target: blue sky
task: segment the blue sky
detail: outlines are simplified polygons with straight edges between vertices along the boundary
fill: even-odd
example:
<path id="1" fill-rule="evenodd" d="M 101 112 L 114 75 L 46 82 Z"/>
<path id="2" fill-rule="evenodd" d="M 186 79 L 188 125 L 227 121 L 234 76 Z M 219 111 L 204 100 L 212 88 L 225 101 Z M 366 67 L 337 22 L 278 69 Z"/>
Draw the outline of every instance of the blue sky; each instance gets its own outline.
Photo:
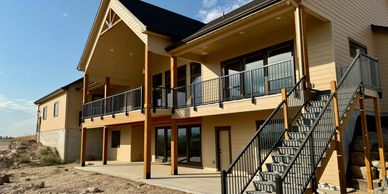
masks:
<path id="1" fill-rule="evenodd" d="M 68 83 L 82 77 L 82 73 L 78 72 L 76 68 L 101 0 L 2 0 L 0 8 L 0 51 L 0 136 L 8 135 L 15 136 L 35 133 L 36 119 L 36 108 L 33 101 Z M 145 0 L 148 2 L 198 20 L 208 22 L 250 1 L 251 0 Z"/>

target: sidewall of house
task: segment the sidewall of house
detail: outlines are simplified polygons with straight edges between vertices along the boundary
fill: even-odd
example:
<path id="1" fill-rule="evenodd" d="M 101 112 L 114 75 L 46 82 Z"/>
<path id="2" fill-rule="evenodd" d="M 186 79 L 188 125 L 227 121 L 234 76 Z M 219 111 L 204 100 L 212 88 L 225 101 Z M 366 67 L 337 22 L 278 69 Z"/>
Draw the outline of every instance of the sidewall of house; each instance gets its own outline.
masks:
<path id="1" fill-rule="evenodd" d="M 64 161 L 68 163 L 69 162 L 74 162 L 80 159 L 80 151 L 81 133 L 80 128 L 76 128 L 74 129 L 67 129 L 66 134 L 66 148 L 65 152 L 66 152 L 65 156 Z"/>

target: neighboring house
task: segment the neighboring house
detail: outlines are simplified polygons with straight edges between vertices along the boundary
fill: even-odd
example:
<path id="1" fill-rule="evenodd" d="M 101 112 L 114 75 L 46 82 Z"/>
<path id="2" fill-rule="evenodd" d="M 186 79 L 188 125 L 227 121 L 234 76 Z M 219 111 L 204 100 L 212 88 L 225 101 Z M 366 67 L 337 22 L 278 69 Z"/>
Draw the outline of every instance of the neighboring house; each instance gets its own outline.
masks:
<path id="1" fill-rule="evenodd" d="M 36 101 L 35 104 L 38 105 L 38 112 L 37 135 L 38 142 L 42 143 L 43 145 L 55 147 L 59 153 L 60 156 L 64 162 L 73 162 L 79 160 L 80 148 L 81 121 L 82 93 L 82 87 L 83 79 L 80 79 L 60 88 Z"/>
<path id="2" fill-rule="evenodd" d="M 365 121 L 365 109 L 375 116 L 381 113 L 372 108 L 379 105 L 383 116 L 387 116 L 388 110 L 387 87 L 387 77 L 378 77 L 388 72 L 387 50 L 388 32 L 388 2 L 355 0 L 333 1 L 303 0 L 255 0 L 209 23 L 205 24 L 144 2 L 135 0 L 103 0 L 77 69 L 84 72 L 81 165 L 88 159 L 87 141 L 94 138 L 87 135 L 89 131 L 100 131 L 102 138 L 102 161 L 123 161 L 127 162 L 144 161 L 144 178 L 151 178 L 151 162 L 171 162 L 172 174 L 178 174 L 178 164 L 202 168 L 206 170 L 222 172 L 222 188 L 224 193 L 242 193 L 257 173 L 264 182 L 256 181 L 256 189 L 270 192 L 276 190 L 275 179 L 286 189 L 295 189 L 295 193 L 303 193 L 311 179 L 314 188 L 316 179 L 344 186 L 344 182 L 348 148 L 353 136 L 355 117 L 360 117 Z M 317 154 L 310 154 L 307 148 L 312 141 Z M 338 89 L 338 98 L 331 98 L 330 89 Z M 339 130 L 338 147 L 334 141 L 335 129 Z M 274 162 L 263 168 L 267 158 L 272 158 Z M 335 105 L 338 99 L 339 113 L 334 115 Z M 358 107 L 371 100 L 378 103 L 368 103 L 357 112 Z M 336 88 L 333 81 L 343 80 Z M 88 82 L 96 82 L 94 87 L 89 86 Z M 296 172 L 300 177 L 292 179 Z M 378 61 L 368 56 L 378 57 Z M 291 188 L 290 184 L 300 185 Z"/>

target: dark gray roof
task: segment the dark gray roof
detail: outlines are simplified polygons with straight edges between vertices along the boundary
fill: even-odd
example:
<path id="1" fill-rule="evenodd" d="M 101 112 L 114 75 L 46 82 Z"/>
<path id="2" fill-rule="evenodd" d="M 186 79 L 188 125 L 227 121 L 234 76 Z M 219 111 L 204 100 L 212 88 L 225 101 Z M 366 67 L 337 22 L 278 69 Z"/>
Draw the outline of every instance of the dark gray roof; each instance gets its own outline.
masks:
<path id="1" fill-rule="evenodd" d="M 34 104 L 38 105 L 39 104 L 42 102 L 43 102 L 52 97 L 57 95 L 59 92 L 67 90 L 70 86 L 78 84 L 83 83 L 83 78 L 81 78 L 64 86 L 56 90 L 41 98 L 34 102 Z"/>
<path id="2" fill-rule="evenodd" d="M 244 17 L 259 11 L 276 3 L 282 1 L 280 0 L 253 0 L 253 1 L 230 12 L 221 17 L 210 22 L 193 34 L 170 46 L 166 48 L 167 51 L 171 50 L 180 46 L 192 40 L 202 36 L 210 32 L 218 29 L 224 26 L 240 19 Z"/>
<path id="3" fill-rule="evenodd" d="M 173 38 L 177 41 L 189 36 L 197 31 L 202 28 L 205 24 L 201 22 L 173 12 L 150 4 L 140 0 L 120 0 L 121 3 L 133 14 L 146 26 L 147 30 L 169 36 Z"/>

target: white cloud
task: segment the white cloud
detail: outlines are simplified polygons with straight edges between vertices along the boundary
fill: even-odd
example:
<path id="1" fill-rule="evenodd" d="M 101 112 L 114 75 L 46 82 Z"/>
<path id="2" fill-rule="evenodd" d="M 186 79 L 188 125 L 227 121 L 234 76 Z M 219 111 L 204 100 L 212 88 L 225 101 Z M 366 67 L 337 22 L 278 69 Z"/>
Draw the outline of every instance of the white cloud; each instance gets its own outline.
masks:
<path id="1" fill-rule="evenodd" d="M 202 0 L 202 6 L 206 8 L 209 8 L 213 7 L 217 4 L 217 0 Z"/>
<path id="2" fill-rule="evenodd" d="M 65 12 L 63 13 L 62 14 L 63 17 L 68 17 L 70 15 L 66 12 Z"/>
<path id="3" fill-rule="evenodd" d="M 36 110 L 36 106 L 34 105 L 32 100 L 20 99 L 10 99 L 2 95 L 0 95 L 0 110 L 9 111 L 19 111 L 30 114 L 31 115 L 35 115 Z"/>
<path id="4" fill-rule="evenodd" d="M 199 16 L 204 23 L 207 23 L 217 18 L 222 16 L 227 13 L 236 9 L 239 7 L 252 1 L 253 0 L 231 0 L 227 3 L 223 5 L 216 6 L 210 7 L 206 7 L 204 2 L 207 1 L 211 2 L 210 1 L 212 0 L 203 0 L 203 5 L 202 9 L 199 10 Z"/>

